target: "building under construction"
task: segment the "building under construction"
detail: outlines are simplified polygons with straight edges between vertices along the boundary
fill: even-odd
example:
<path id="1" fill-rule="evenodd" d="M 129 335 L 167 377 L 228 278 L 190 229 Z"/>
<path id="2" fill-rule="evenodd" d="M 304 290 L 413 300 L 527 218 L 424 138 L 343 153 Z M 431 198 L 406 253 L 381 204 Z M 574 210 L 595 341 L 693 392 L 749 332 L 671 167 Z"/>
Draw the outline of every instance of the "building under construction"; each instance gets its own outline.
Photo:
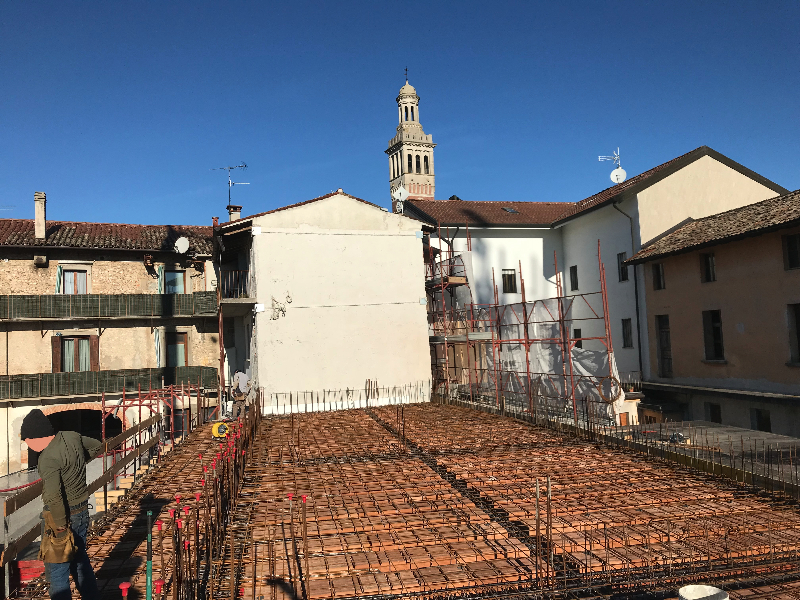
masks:
<path id="1" fill-rule="evenodd" d="M 511 305 L 477 305 L 471 299 L 469 254 L 432 248 L 427 240 L 426 284 L 432 371 L 431 388 L 410 385 L 389 390 L 376 386 L 283 398 L 256 389 L 245 417 L 223 426 L 208 424 L 201 388 L 180 439 L 159 405 L 185 393 L 141 392 L 129 401 L 152 407 L 153 416 L 106 442 L 106 454 L 123 444 L 120 456 L 91 487 L 96 491 L 127 468 L 136 474 L 127 495 L 112 507 L 104 497 L 104 514 L 94 522 L 87 546 L 104 598 L 303 600 L 374 598 L 671 598 L 683 585 L 703 583 L 723 588 L 733 598 L 796 598 L 800 590 L 800 480 L 795 447 L 764 447 L 746 462 L 743 439 L 740 455 L 686 429 L 658 432 L 621 423 L 624 393 L 614 367 L 601 260 L 599 292 L 566 296 Z M 9 536 L 11 518 L 37 496 L 29 485 L 5 496 L 3 566 L 21 554 L 26 539 Z M 16 597 L 45 598 L 47 584 L 36 578 L 13 593 Z M 268 410 L 279 403 L 289 415 Z"/>

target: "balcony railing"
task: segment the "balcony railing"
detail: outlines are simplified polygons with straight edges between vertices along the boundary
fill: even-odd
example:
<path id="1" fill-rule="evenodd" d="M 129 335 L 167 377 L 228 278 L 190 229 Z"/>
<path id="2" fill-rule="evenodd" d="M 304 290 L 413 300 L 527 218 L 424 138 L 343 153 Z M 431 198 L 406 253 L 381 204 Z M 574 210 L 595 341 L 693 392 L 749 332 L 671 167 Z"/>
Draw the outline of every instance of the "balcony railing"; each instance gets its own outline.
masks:
<path id="1" fill-rule="evenodd" d="M 89 294 L 71 295 L 67 294 L 47 295 L 0 295 L 0 320 L 72 319 L 77 318 L 125 318 L 191 316 L 213 316 L 217 314 L 216 292 L 211 291 L 186 294 Z"/>
<path id="2" fill-rule="evenodd" d="M 249 279 L 249 270 L 221 270 L 219 286 L 221 294 L 221 298 L 229 299 L 234 298 L 248 298 L 250 290 Z"/>
<path id="3" fill-rule="evenodd" d="M 216 388 L 218 384 L 217 368 L 190 366 L 184 367 L 115 370 L 28 374 L 0 376 L 0 400 L 45 397 L 69 396 L 108 393 L 135 392 L 141 387 L 142 390 L 161 388 L 165 385 L 198 384 L 207 388 Z"/>

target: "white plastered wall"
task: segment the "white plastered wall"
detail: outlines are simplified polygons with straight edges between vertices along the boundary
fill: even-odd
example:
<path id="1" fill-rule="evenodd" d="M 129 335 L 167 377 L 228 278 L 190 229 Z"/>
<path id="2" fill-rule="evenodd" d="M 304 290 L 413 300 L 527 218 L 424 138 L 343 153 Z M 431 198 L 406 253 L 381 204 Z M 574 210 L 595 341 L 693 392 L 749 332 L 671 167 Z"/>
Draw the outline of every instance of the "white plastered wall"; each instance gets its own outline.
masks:
<path id="1" fill-rule="evenodd" d="M 256 314 L 258 382 L 268 394 L 365 388 L 366 379 L 376 381 L 380 387 L 401 386 L 430 381 L 430 364 L 425 299 L 422 245 L 419 222 L 400 215 L 395 215 L 339 193 L 326 199 L 255 218 L 254 222 L 253 255 L 258 301 L 266 310 Z"/>

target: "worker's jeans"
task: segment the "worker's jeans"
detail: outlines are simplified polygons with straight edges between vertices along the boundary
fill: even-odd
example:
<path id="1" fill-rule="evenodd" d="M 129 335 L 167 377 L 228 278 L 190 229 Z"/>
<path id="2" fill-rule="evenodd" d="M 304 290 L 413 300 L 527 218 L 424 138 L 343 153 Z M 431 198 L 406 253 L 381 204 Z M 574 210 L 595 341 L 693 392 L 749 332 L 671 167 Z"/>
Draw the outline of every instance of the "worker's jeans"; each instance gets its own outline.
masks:
<path id="1" fill-rule="evenodd" d="M 70 516 L 70 522 L 78 551 L 72 562 L 64 563 L 46 563 L 45 566 L 49 576 L 49 595 L 52 600 L 71 600 L 71 596 L 69 576 L 72 575 L 82 600 L 96 600 L 100 597 L 97 586 L 96 578 L 86 551 L 86 539 L 89 522 L 89 514 L 88 509 Z"/>

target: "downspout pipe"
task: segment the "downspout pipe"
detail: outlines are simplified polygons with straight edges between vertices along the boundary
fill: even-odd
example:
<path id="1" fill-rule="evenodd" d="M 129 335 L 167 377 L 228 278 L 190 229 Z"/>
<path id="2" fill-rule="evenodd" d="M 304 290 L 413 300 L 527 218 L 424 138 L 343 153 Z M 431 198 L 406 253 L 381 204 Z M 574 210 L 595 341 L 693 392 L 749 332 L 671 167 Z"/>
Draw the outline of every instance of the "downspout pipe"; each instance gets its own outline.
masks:
<path id="1" fill-rule="evenodd" d="M 633 271 L 636 321 L 638 362 L 640 374 L 641 378 L 643 375 L 642 362 L 641 339 L 640 314 L 639 305 L 638 280 L 636 270 L 637 265 L 633 264 Z M 635 246 L 635 238 L 634 221 L 632 217 L 620 209 L 618 205 L 619 202 L 615 202 L 611 204 L 615 209 L 629 220 L 632 256 L 636 253 Z"/>

